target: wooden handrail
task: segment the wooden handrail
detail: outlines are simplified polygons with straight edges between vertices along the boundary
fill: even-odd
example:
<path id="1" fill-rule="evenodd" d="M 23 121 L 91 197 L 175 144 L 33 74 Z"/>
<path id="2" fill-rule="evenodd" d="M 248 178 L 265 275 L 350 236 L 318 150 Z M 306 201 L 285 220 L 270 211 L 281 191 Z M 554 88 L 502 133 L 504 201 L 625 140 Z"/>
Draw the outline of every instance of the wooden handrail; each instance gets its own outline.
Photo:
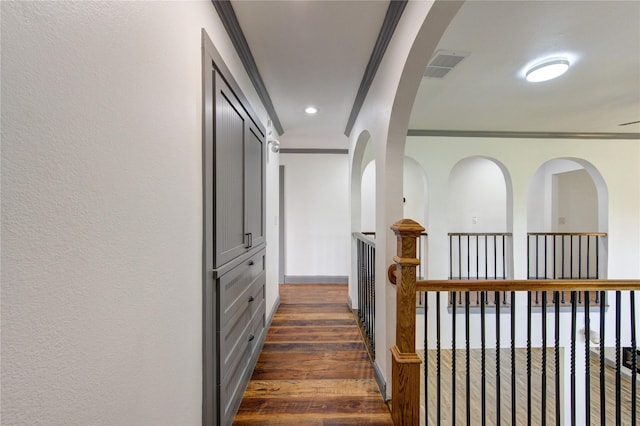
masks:
<path id="1" fill-rule="evenodd" d="M 624 279 L 607 280 L 595 279 L 538 280 L 516 280 L 512 279 L 500 280 L 481 279 L 461 280 L 435 280 L 416 280 L 416 291 L 449 291 L 453 292 L 476 291 L 619 291 L 640 291 L 640 280 Z M 391 284 L 396 284 L 398 274 L 395 262 L 388 267 L 388 278 Z"/>
<path id="2" fill-rule="evenodd" d="M 623 280 L 621 279 L 611 280 L 510 280 L 421 280 L 416 282 L 416 291 L 452 291 L 456 292 L 465 291 L 595 291 L 640 290 L 640 280 Z"/>
<path id="3" fill-rule="evenodd" d="M 595 232 L 528 232 L 527 235 L 532 236 L 596 236 L 603 237 L 607 236 L 607 233 Z"/>
<path id="4" fill-rule="evenodd" d="M 508 232 L 500 233 L 493 232 L 487 233 L 480 233 L 458 232 L 452 232 L 447 234 L 449 235 L 447 236 L 512 236 L 512 233 Z"/>

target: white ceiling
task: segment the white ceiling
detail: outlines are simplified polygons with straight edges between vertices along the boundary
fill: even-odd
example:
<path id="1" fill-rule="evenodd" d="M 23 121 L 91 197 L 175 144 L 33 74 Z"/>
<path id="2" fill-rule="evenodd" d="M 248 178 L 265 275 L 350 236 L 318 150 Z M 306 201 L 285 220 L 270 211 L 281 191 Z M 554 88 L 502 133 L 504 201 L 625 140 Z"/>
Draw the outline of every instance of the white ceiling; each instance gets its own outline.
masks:
<path id="1" fill-rule="evenodd" d="M 640 1 L 470 1 L 464 4 L 440 42 L 438 49 L 469 51 L 469 56 L 441 80 L 424 78 L 419 90 L 410 122 L 411 129 L 566 132 L 640 132 L 640 124 L 620 127 L 621 123 L 640 120 Z M 558 79 L 539 83 L 528 83 L 523 76 L 526 67 L 547 56 L 567 56 L 571 63 L 569 71 Z"/>
<path id="2" fill-rule="evenodd" d="M 280 141 L 287 147 L 297 139 L 305 139 L 307 144 L 324 139 L 342 138 L 340 148 L 347 148 L 344 132 L 355 97 L 384 19 L 388 5 L 388 1 L 257 1 L 235 0 L 232 5 L 285 132 Z M 309 105 L 315 105 L 319 111 L 315 116 L 305 115 L 304 108 Z"/>
<path id="3" fill-rule="evenodd" d="M 413 129 L 561 132 L 640 132 L 640 124 L 621 127 L 621 123 L 640 120 L 640 1 L 521 1 L 488 1 L 470 0 L 464 4 L 440 42 L 439 49 L 469 52 L 469 56 L 442 80 L 424 78 L 418 92 L 409 127 Z M 385 1 L 257 1 L 233 0 L 233 7 L 284 129 L 283 147 L 347 148 L 347 141 L 343 134 L 364 71 L 382 24 L 389 3 Z M 555 56 L 566 53 L 573 64 L 568 72 L 557 80 L 534 84 L 525 81 L 522 74 L 526 66 L 546 56 Z M 316 116 L 305 115 L 304 108 L 311 103 L 320 109 Z"/>

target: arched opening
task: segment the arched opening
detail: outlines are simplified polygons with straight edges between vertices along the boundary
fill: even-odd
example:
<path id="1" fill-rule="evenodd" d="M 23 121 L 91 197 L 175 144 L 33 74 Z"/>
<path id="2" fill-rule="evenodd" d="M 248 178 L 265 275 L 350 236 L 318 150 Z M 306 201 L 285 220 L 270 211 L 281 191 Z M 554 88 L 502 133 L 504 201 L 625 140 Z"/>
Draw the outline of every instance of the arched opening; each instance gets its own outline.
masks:
<path id="1" fill-rule="evenodd" d="M 512 201 L 511 180 L 504 166 L 495 160 L 484 157 L 471 157 L 458 161 L 449 174 L 448 190 L 449 268 L 449 277 L 457 279 L 505 279 L 513 277 L 511 228 L 512 220 Z M 501 304 L 509 303 L 508 294 L 502 293 L 501 295 L 493 294 L 487 303 L 496 303 L 496 298 L 501 296 Z M 463 300 L 452 296 L 448 303 L 461 305 Z M 472 297 L 471 305 L 481 304 L 477 294 Z"/>
<path id="2" fill-rule="evenodd" d="M 351 232 L 359 232 L 363 231 L 362 224 L 362 177 L 367 165 L 373 158 L 373 144 L 371 140 L 371 135 L 366 129 L 360 133 L 356 142 L 351 160 L 351 174 L 350 178 L 351 184 Z"/>
<path id="3" fill-rule="evenodd" d="M 375 194 L 375 178 L 372 183 L 374 187 L 363 190 L 363 185 L 368 185 L 368 181 L 364 181 L 363 177 L 368 162 L 373 164 L 373 144 L 371 140 L 371 135 L 368 131 L 364 130 L 360 134 L 356 142 L 350 164 L 351 168 L 351 186 L 350 190 L 351 198 L 351 231 L 354 236 L 351 240 L 351 260 L 350 278 L 348 282 L 349 305 L 353 309 L 359 309 L 359 295 L 358 290 L 359 274 L 359 248 L 356 233 L 367 232 L 367 227 L 371 226 L 368 222 L 368 217 L 364 217 L 371 212 L 375 213 L 375 203 L 372 209 L 366 199 L 363 203 L 363 194 Z M 373 226 L 368 230 L 375 230 L 375 221 Z"/>
<path id="4" fill-rule="evenodd" d="M 506 232 L 510 231 L 509 202 L 511 195 L 508 190 L 507 177 L 499 164 L 494 160 L 482 157 L 472 157 L 461 160 L 457 163 L 450 173 L 448 191 L 449 195 L 448 214 L 450 231 L 475 233 L 486 232 Z"/>
<path id="5" fill-rule="evenodd" d="M 592 164 L 584 160 L 573 158 L 557 158 L 546 162 L 540 166 L 530 182 L 527 203 L 527 226 L 529 234 L 529 251 L 534 253 L 528 264 L 529 276 L 536 278 L 605 278 L 607 274 L 607 241 L 606 237 L 608 220 L 608 191 L 602 176 Z"/>

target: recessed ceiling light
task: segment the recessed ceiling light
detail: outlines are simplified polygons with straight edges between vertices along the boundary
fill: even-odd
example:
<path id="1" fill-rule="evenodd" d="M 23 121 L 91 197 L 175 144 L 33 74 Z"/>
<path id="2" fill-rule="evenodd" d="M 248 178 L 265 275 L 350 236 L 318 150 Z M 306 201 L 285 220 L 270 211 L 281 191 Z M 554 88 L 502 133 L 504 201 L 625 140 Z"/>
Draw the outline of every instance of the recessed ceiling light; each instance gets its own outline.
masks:
<path id="1" fill-rule="evenodd" d="M 305 110 L 306 113 L 309 114 L 316 114 L 318 110 L 317 109 L 316 107 L 312 106 L 308 106 Z"/>
<path id="2" fill-rule="evenodd" d="M 567 71 L 569 67 L 569 61 L 562 58 L 554 58 L 538 64 L 529 69 L 526 73 L 526 79 L 530 82 L 541 82 L 553 79 L 559 77 Z"/>

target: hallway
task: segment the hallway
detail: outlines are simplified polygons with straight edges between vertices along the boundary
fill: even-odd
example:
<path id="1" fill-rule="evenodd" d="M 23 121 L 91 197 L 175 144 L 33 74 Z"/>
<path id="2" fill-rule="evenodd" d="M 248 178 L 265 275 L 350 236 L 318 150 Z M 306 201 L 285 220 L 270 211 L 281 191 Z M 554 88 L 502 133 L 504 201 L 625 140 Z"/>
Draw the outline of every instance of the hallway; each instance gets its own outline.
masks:
<path id="1" fill-rule="evenodd" d="M 268 333 L 265 344 L 235 420 L 234 425 L 253 425 L 257 424 L 282 425 L 296 424 L 313 425 L 391 425 L 391 417 L 375 383 L 372 367 L 352 314 L 347 305 L 347 285 L 307 285 L 295 284 L 291 285 L 280 285 L 281 302 Z"/>

